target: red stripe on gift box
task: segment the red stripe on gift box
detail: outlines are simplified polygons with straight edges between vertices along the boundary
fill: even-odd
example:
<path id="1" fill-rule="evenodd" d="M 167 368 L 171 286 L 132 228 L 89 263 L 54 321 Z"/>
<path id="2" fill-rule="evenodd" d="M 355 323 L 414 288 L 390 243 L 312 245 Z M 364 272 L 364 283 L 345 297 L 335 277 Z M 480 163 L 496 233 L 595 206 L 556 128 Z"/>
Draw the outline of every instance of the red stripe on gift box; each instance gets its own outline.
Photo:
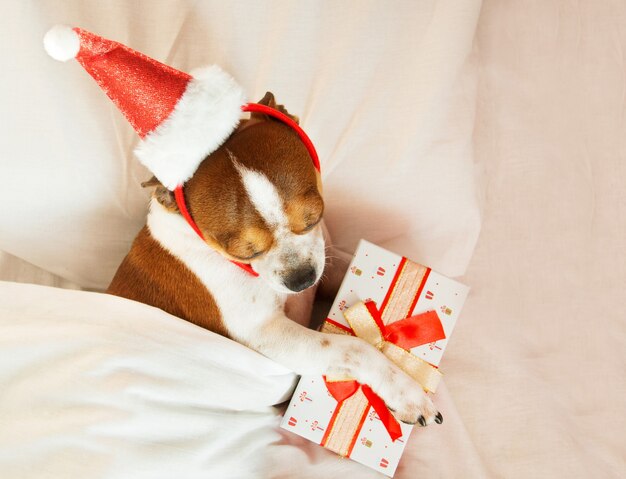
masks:
<path id="1" fill-rule="evenodd" d="M 409 314 L 413 314 L 412 313 L 417 303 L 424 288 L 428 278 L 431 271 L 431 268 L 427 268 L 417 292 L 409 309 Z"/>
<path id="2" fill-rule="evenodd" d="M 407 260 L 405 257 L 402 257 L 391 283 L 389 287 L 386 295 L 379 309 L 381 315 L 382 315 L 391 297 L 394 288 L 404 267 Z"/>
<path id="3" fill-rule="evenodd" d="M 339 403 L 338 404 L 334 411 L 328 424 L 325 432 L 320 443 L 320 445 L 325 446 L 327 441 L 330 434 L 333 429 L 334 424 L 341 408 L 343 405 L 343 401 Z"/>
<path id="4" fill-rule="evenodd" d="M 370 405 L 370 407 L 366 407 L 359 421 L 359 423 L 356 429 L 351 442 L 348 448 L 347 454 L 348 458 L 351 454 L 355 445 L 360 431 L 363 425 L 368 414 L 368 412 L 371 407 Z"/>

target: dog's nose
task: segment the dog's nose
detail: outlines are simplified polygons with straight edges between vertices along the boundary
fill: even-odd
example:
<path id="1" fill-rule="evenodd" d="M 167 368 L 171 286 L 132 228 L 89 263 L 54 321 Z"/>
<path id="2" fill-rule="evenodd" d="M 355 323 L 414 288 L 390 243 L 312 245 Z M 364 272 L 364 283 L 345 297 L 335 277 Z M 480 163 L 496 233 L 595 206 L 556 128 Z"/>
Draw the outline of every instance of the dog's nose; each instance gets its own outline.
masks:
<path id="1" fill-rule="evenodd" d="M 299 292 L 304 290 L 313 285 L 316 279 L 316 272 L 314 267 L 310 266 L 307 266 L 293 271 L 288 274 L 284 280 L 284 283 L 287 288 L 294 292 Z"/>

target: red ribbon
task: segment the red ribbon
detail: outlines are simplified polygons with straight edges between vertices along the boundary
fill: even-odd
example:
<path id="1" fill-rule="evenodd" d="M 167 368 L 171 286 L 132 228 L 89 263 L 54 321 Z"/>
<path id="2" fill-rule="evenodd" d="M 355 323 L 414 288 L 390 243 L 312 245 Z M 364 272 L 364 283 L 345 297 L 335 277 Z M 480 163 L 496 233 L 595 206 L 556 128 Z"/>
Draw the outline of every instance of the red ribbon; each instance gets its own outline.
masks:
<path id="1" fill-rule="evenodd" d="M 387 325 L 383 323 L 381 315 L 373 301 L 367 301 L 365 305 L 377 324 L 385 340 L 391 342 L 404 349 L 408 349 L 446 338 L 440 319 L 434 310 L 418 314 Z M 379 417 L 393 441 L 402 436 L 400 424 L 391 413 L 383 401 L 369 386 L 359 383 L 355 380 L 339 381 L 327 381 L 324 376 L 325 383 L 329 392 L 338 402 L 337 408 L 360 388 Z"/>

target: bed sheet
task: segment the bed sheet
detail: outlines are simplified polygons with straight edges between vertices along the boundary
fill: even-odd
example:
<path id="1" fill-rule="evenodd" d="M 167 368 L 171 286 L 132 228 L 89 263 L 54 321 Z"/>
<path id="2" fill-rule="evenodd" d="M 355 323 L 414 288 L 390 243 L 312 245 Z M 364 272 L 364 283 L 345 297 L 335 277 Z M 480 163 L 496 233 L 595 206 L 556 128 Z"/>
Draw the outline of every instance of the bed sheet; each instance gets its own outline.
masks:
<path id="1" fill-rule="evenodd" d="M 22 259 L 0 250 L 0 281 L 8 281 L 57 287 L 67 289 L 81 289 L 80 286 L 57 275 L 29 263 Z"/>
<path id="2" fill-rule="evenodd" d="M 484 1 L 475 39 L 479 71 L 475 139 L 476 157 L 484 171 L 483 225 L 479 242 L 464 280 L 473 289 L 446 355 L 447 385 L 490 477 L 514 478 L 626 478 L 626 323 L 623 305 L 626 298 L 626 136 L 624 90 L 626 55 L 626 6 L 623 2 L 513 1 Z"/>

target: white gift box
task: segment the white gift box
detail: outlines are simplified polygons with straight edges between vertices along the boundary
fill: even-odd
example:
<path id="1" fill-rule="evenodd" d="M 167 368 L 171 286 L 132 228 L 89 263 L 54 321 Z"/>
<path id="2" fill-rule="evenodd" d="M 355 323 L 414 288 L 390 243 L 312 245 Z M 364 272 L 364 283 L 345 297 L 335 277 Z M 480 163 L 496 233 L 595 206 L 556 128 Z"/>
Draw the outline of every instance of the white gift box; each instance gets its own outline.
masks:
<path id="1" fill-rule="evenodd" d="M 361 301 L 374 301 L 381 312 L 383 323 L 388 324 L 429 311 L 436 311 L 446 338 L 409 349 L 412 354 L 436 367 L 440 362 L 459 314 L 469 291 L 468 287 L 427 268 L 363 240 L 359 245 L 322 329 L 328 332 L 343 332 L 350 329 L 342 311 Z M 329 392 L 322 376 L 302 376 L 282 421 L 281 427 L 389 476 L 393 476 L 413 426 L 400 423 L 402 436 L 394 441 L 375 411 L 361 392 L 340 403 Z"/>

